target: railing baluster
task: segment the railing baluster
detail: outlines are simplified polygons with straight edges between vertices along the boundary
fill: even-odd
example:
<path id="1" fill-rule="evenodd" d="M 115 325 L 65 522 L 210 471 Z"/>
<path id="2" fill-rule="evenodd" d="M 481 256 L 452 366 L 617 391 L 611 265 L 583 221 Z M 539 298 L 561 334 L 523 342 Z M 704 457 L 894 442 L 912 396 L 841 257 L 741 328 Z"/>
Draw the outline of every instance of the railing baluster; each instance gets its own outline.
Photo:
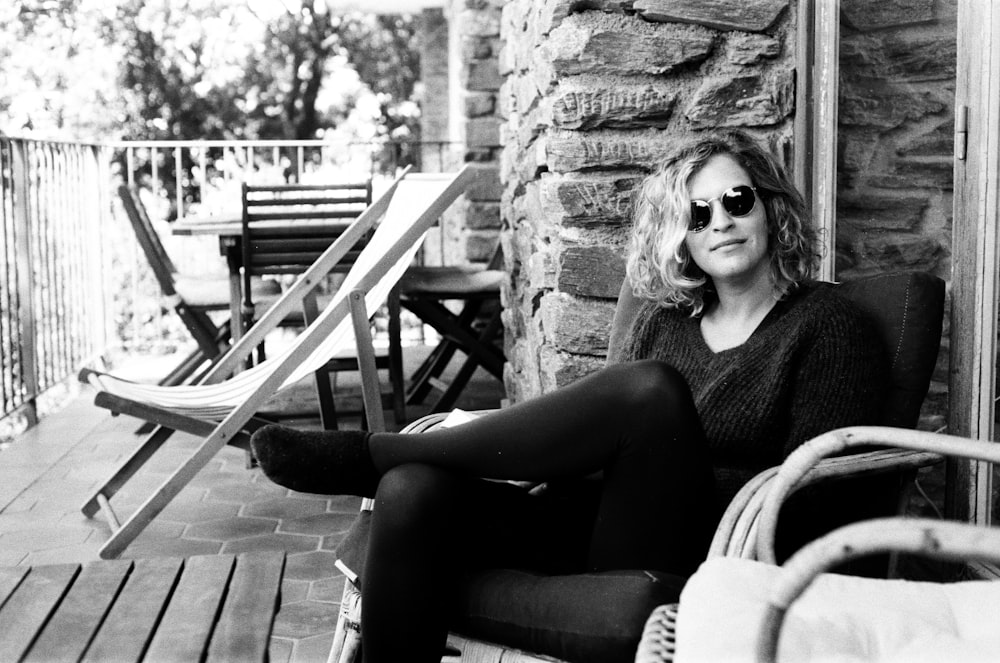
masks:
<path id="1" fill-rule="evenodd" d="M 0 237 L 2 241 L 0 245 L 0 405 L 3 413 L 13 410 L 14 386 L 13 366 L 17 345 L 15 336 L 16 328 L 12 323 L 15 318 L 12 308 L 13 299 L 10 287 L 14 282 L 12 267 L 13 243 L 13 233 L 12 188 L 10 183 L 11 169 L 10 142 L 6 139 L 0 138 Z"/>
<path id="2" fill-rule="evenodd" d="M 159 150 L 155 147 L 151 147 L 149 150 L 152 180 L 151 186 L 152 194 L 155 200 L 159 198 L 161 185 L 160 185 L 159 162 Z"/>
<path id="3" fill-rule="evenodd" d="M 28 194 L 30 190 L 27 157 L 27 145 L 24 141 L 13 144 L 12 177 L 14 184 L 14 238 L 17 249 L 18 315 L 20 322 L 21 369 L 19 375 L 26 396 L 22 402 L 26 407 L 24 412 L 29 425 L 35 425 L 37 421 L 37 410 L 35 404 L 38 386 L 35 345 L 36 334 L 35 315 L 32 296 L 35 285 L 31 265 L 31 241 Z"/>
<path id="4" fill-rule="evenodd" d="M 176 205 L 176 217 L 181 218 L 184 216 L 182 174 L 182 160 L 181 149 L 179 146 L 174 148 L 175 172 L 175 183 L 176 189 L 175 193 Z"/>

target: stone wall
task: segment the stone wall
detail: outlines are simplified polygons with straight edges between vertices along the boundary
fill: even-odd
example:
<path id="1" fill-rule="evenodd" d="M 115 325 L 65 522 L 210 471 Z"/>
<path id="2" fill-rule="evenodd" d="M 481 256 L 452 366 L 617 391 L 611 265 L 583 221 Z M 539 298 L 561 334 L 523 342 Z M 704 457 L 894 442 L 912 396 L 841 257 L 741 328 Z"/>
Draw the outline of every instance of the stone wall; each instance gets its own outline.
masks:
<path id="1" fill-rule="evenodd" d="M 677 138 L 694 131 L 717 127 L 742 127 L 762 138 L 790 164 L 794 102 L 795 4 L 784 0 L 587 0 L 511 0 L 503 5 L 501 32 L 504 40 L 499 72 L 505 79 L 499 100 L 502 117 L 503 248 L 511 280 L 504 292 L 508 396 L 516 402 L 573 381 L 603 365 L 615 301 L 624 273 L 624 246 L 632 190 Z"/>
<path id="2" fill-rule="evenodd" d="M 956 46 L 956 0 L 899 0 L 893 3 L 871 3 L 866 0 L 842 0 L 837 229 L 837 278 L 849 279 L 868 273 L 901 270 L 926 271 L 949 278 L 952 216 L 953 143 Z M 948 350 L 947 333 L 929 398 L 925 404 L 923 427 L 933 429 L 945 424 Z"/>

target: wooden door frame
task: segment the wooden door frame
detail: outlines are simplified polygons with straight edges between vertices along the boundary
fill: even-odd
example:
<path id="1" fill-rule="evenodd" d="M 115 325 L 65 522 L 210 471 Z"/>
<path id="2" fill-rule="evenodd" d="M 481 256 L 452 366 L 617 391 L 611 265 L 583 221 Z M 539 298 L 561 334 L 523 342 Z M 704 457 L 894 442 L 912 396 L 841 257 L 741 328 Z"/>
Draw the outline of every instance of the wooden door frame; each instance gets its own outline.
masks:
<path id="1" fill-rule="evenodd" d="M 997 275 L 1000 236 L 998 195 L 1000 166 L 1000 7 L 977 0 L 958 0 L 956 103 L 956 154 L 954 176 L 949 403 L 949 433 L 980 439 L 994 439 L 996 367 L 997 302 L 1000 291 Z M 986 464 L 973 462 L 949 463 L 946 510 L 949 517 L 987 524 L 989 519 L 990 470 Z"/>
<path id="2" fill-rule="evenodd" d="M 836 244 L 837 121 L 839 88 L 839 62 L 840 0 L 801 0 L 798 4 L 797 29 L 797 69 L 794 170 L 795 183 L 811 208 L 812 218 L 821 237 L 824 250 L 818 278 L 825 281 L 835 280 Z"/>

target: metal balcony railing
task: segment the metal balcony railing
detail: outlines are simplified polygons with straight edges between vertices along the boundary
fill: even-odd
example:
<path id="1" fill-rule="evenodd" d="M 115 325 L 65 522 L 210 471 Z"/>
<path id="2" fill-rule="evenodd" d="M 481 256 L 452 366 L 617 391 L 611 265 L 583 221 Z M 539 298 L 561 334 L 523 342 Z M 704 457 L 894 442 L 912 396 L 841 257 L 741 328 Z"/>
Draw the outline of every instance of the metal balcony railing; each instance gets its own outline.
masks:
<path id="1" fill-rule="evenodd" d="M 186 242 L 177 256 L 200 265 L 222 259 L 210 240 L 199 246 L 189 238 L 171 238 L 165 224 L 184 215 L 230 213 L 238 208 L 242 181 L 265 183 L 354 180 L 360 175 L 382 180 L 406 164 L 428 173 L 455 168 L 463 159 L 461 146 L 455 143 L 382 141 L 339 143 L 324 141 L 143 141 L 79 143 L 0 137 L 0 444 L 12 419 L 20 419 L 30 426 L 37 422 L 39 398 L 53 387 L 71 381 L 78 369 L 122 349 L 135 350 L 184 334 L 182 326 L 159 305 L 158 290 L 113 192 L 123 180 L 149 190 L 154 222 L 159 223 L 168 247 L 182 239 Z"/>
<path id="2" fill-rule="evenodd" d="M 2 403 L 1 418 L 20 412 L 30 425 L 37 421 L 37 398 L 93 358 L 107 346 L 106 304 L 107 262 L 102 235 L 109 218 L 109 148 L 91 144 L 0 138 L 0 399 Z"/>

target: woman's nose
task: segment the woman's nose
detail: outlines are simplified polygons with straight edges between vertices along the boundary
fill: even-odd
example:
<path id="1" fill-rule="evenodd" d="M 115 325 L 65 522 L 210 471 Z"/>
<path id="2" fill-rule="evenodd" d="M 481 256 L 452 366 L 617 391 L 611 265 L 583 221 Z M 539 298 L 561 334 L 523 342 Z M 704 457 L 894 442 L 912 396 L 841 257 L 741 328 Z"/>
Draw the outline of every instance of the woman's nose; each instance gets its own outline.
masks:
<path id="1" fill-rule="evenodd" d="M 735 223 L 732 217 L 725 208 L 720 199 L 711 201 L 712 209 L 710 228 L 716 230 L 723 230 L 729 228 Z"/>

